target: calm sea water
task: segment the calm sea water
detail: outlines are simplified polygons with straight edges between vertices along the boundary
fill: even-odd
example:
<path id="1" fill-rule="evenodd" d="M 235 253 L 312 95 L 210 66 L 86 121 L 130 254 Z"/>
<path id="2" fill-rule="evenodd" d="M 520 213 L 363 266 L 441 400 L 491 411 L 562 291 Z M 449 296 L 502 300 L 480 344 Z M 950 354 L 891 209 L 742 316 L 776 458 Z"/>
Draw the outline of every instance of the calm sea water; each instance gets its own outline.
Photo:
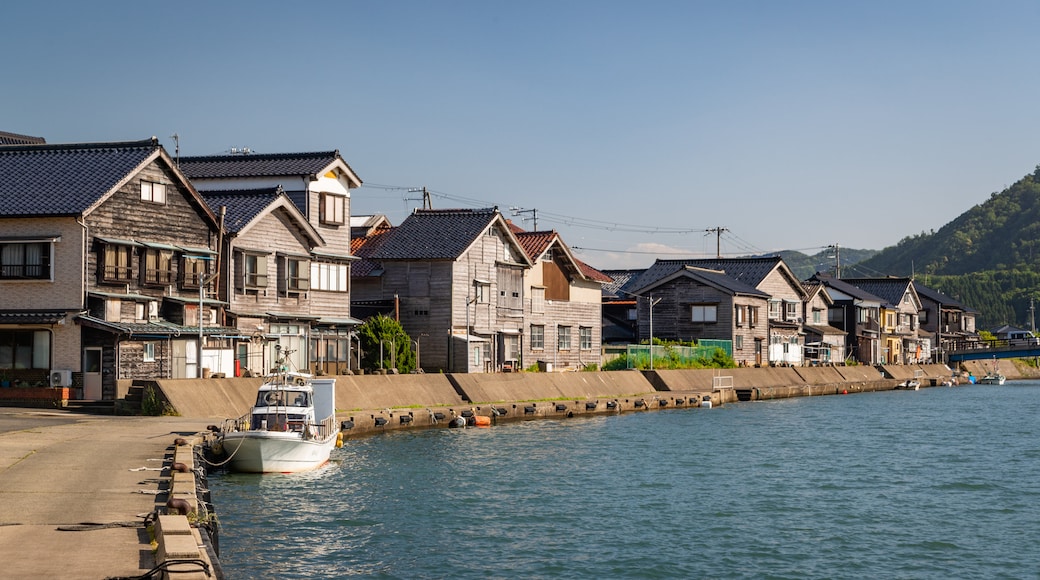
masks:
<path id="1" fill-rule="evenodd" d="M 532 421 L 479 429 L 396 432 L 347 442 L 326 468 L 307 474 L 270 476 L 214 474 L 209 481 L 221 524 L 221 561 L 229 578 L 453 577 L 458 578 L 736 578 L 1019 578 L 1040 576 L 1040 382 L 1018 382 L 1002 386 L 975 386 L 739 403 L 711 409 L 674 410 L 555 421 Z"/>

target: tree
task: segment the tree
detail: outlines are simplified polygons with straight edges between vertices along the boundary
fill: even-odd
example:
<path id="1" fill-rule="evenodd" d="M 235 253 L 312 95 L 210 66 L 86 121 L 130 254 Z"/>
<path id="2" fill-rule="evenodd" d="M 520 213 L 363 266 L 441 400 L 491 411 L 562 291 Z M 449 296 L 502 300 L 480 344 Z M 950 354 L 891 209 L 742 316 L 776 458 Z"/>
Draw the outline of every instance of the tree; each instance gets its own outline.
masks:
<path id="1" fill-rule="evenodd" d="M 362 367 L 370 370 L 395 368 L 402 373 L 411 373 L 415 368 L 415 359 L 412 347 L 412 341 L 399 322 L 385 315 L 378 315 L 367 320 L 357 331 L 362 350 Z M 382 361 L 379 360 L 382 351 Z"/>

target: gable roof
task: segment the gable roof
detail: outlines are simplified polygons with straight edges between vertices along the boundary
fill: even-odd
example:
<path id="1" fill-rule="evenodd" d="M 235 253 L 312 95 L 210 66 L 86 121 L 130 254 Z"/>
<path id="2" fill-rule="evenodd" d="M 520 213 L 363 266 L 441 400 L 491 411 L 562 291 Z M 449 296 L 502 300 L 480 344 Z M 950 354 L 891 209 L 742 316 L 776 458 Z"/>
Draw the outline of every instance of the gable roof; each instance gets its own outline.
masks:
<path id="1" fill-rule="evenodd" d="M 15 217 L 30 217 L 80 216 L 88 213 L 114 193 L 149 163 L 161 158 L 173 174 L 177 176 L 198 208 L 212 225 L 216 226 L 216 217 L 195 189 L 176 168 L 155 137 L 147 140 L 124 142 L 67 144 L 44 144 L 0 147 L 0 216 Z"/>
<path id="2" fill-rule="evenodd" d="M 227 208 L 223 223 L 226 231 L 232 234 L 238 234 L 249 228 L 260 218 L 280 208 L 287 212 L 299 230 L 307 236 L 315 246 L 324 245 L 324 240 L 280 187 L 239 190 L 218 190 L 203 192 L 203 197 L 213 210 L 218 212 L 221 207 Z"/>
<path id="3" fill-rule="evenodd" d="M 938 291 L 926 286 L 915 280 L 913 283 L 915 289 L 920 297 L 939 304 L 948 309 L 958 309 L 970 313 L 976 313 L 976 311 L 954 299 Z"/>
<path id="4" fill-rule="evenodd" d="M 0 146 L 15 145 L 44 144 L 46 143 L 45 139 L 41 137 L 36 137 L 1 131 L 0 132 Z"/>
<path id="5" fill-rule="evenodd" d="M 875 302 L 880 305 L 886 302 L 884 299 L 873 294 L 863 289 L 853 285 L 841 279 L 835 278 L 829 275 L 821 273 L 818 273 L 809 279 L 812 281 L 818 281 L 825 287 L 850 296 L 852 299 L 869 302 Z"/>
<path id="6" fill-rule="evenodd" d="M 604 283 L 611 281 L 609 277 L 598 270 L 576 258 L 570 249 L 555 230 L 528 232 L 517 226 L 508 219 L 507 224 L 532 263 L 536 262 L 549 248 L 556 244 L 574 267 L 579 276 L 589 281 Z"/>
<path id="7" fill-rule="evenodd" d="M 691 278 L 701 283 L 731 295 L 741 295 L 758 297 L 768 299 L 770 295 L 720 270 L 715 270 L 686 265 L 666 276 L 656 279 L 647 285 L 636 288 L 633 293 L 642 294 L 673 280 L 682 277 Z"/>
<path id="8" fill-rule="evenodd" d="M 462 256 L 477 239 L 493 224 L 500 224 L 502 232 L 520 252 L 525 264 L 529 266 L 531 262 L 496 207 L 480 209 L 417 209 L 398 226 L 392 229 L 389 236 L 370 257 L 374 260 L 453 260 Z"/>
<path id="9" fill-rule="evenodd" d="M 904 278 L 890 277 L 888 278 L 847 278 L 842 280 L 847 283 L 862 289 L 882 299 L 890 307 L 898 307 L 907 291 L 910 290 L 916 297 L 916 292 L 913 287 L 911 278 Z"/>
<path id="10" fill-rule="evenodd" d="M 194 156 L 182 156 L 179 160 L 180 168 L 189 179 L 210 179 L 256 177 L 301 176 L 320 176 L 340 162 L 350 178 L 359 187 L 362 182 L 340 155 L 339 150 L 314 152 L 232 155 Z"/>
<path id="11" fill-rule="evenodd" d="M 798 292 L 804 295 L 805 289 L 786 265 L 780 256 L 719 259 L 659 259 L 641 275 L 638 281 L 633 285 L 637 288 L 643 288 L 653 285 L 656 281 L 668 276 L 688 266 L 711 270 L 722 271 L 728 276 L 752 287 L 757 287 L 773 271 L 779 269 L 783 275 Z"/>

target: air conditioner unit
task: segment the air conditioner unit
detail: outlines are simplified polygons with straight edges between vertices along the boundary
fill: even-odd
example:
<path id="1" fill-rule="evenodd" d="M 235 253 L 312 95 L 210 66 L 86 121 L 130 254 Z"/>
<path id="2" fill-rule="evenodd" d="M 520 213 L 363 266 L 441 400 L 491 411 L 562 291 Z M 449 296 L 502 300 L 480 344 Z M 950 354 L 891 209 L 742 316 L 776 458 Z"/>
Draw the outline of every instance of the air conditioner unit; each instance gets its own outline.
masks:
<path id="1" fill-rule="evenodd" d="M 72 384 L 72 370 L 51 370 L 49 374 L 50 379 L 49 381 L 51 387 L 70 387 Z"/>

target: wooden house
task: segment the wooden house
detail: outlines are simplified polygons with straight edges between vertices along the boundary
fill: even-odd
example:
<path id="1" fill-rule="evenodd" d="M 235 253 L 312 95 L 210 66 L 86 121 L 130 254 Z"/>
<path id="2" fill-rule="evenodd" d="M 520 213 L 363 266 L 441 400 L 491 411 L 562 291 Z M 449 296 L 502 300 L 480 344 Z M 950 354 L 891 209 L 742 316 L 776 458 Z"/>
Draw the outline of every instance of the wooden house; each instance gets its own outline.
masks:
<path id="1" fill-rule="evenodd" d="M 211 199 L 211 208 L 223 202 L 216 200 L 223 192 L 266 191 L 267 198 L 255 197 L 243 207 L 247 218 L 259 220 L 238 233 L 223 273 L 226 281 L 222 286 L 231 308 L 230 319 L 241 331 L 251 331 L 250 345 L 240 344 L 235 351 L 240 367 L 246 360 L 252 369 L 276 359 L 275 349 L 294 352 L 289 357 L 295 366 L 316 372 L 341 373 L 349 369 L 351 331 L 360 322 L 350 314 L 350 268 L 355 259 L 351 252 L 350 190 L 360 187 L 362 182 L 336 150 L 319 152 L 260 154 L 256 153 L 180 158 L 180 168 L 198 190 Z M 273 203 L 263 210 L 250 205 L 263 199 Z M 281 192 L 277 200 L 270 195 L 277 189 Z M 293 211 L 281 196 L 288 199 L 295 207 Z"/>
<path id="2" fill-rule="evenodd" d="M 780 257 L 757 258 L 658 260 L 638 278 L 634 293 L 649 297 L 648 289 L 654 287 L 659 280 L 674 276 L 689 267 L 698 268 L 705 272 L 718 272 L 741 284 L 742 293 L 749 296 L 749 302 L 731 305 L 738 310 L 731 315 L 738 320 L 744 320 L 743 331 L 732 334 L 734 357 L 741 362 L 776 365 L 797 365 L 803 363 L 803 305 L 807 295 L 802 285 Z M 654 293 L 654 298 L 662 298 L 662 302 L 653 308 L 655 337 L 682 340 L 708 338 L 680 332 L 684 327 L 689 331 L 728 328 L 727 324 L 717 324 L 729 319 L 728 305 L 698 296 L 692 289 L 689 298 L 680 292 L 671 294 L 666 298 Z M 638 300 L 639 336 L 641 340 L 649 337 L 651 309 L 650 300 Z M 675 326 L 666 334 L 659 333 L 661 321 Z M 763 313 L 758 300 L 767 296 Z M 680 326 L 687 321 L 701 326 Z M 763 328 L 768 329 L 764 339 L 760 334 Z M 746 294 L 748 288 L 756 290 L 755 294 Z M 714 318 L 717 326 L 709 326 Z M 662 309 L 666 299 L 670 303 Z"/>
<path id="3" fill-rule="evenodd" d="M 911 278 L 888 277 L 884 278 L 844 278 L 843 281 L 882 299 L 880 314 L 881 332 L 881 364 L 908 364 L 924 362 L 931 359 L 929 344 L 918 336 L 918 317 L 922 304 Z"/>
<path id="4" fill-rule="evenodd" d="M 532 263 L 497 208 L 472 209 L 416 210 L 398 226 L 384 231 L 380 238 L 361 250 L 366 267 L 354 277 L 354 299 L 362 303 L 392 302 L 393 310 L 405 330 L 417 344 L 419 366 L 426 371 L 439 370 L 454 372 L 491 372 L 502 368 L 521 356 L 519 338 L 524 329 L 524 278 Z"/>
<path id="5" fill-rule="evenodd" d="M 923 341 L 928 340 L 932 348 L 932 362 L 945 363 L 945 353 L 951 350 L 975 347 L 980 339 L 975 324 L 976 312 L 958 301 L 915 280 L 913 284 L 922 306 L 919 316 L 919 333 Z"/>
<path id="6" fill-rule="evenodd" d="M 765 361 L 769 324 L 763 315 L 768 307 L 770 296 L 721 270 L 708 269 L 686 264 L 678 264 L 669 274 L 658 277 L 641 276 L 648 284 L 636 287 L 633 292 L 641 297 L 637 303 L 640 340 L 660 339 L 667 341 L 723 340 L 732 342 L 732 356 L 739 365 L 762 365 Z"/>
<path id="7" fill-rule="evenodd" d="M 510 222 L 513 232 L 534 266 L 525 272 L 524 288 L 526 292 L 524 313 L 526 338 L 503 336 L 504 352 L 519 352 L 519 358 L 503 360 L 504 370 L 530 366 L 536 362 L 543 368 L 558 370 L 582 369 L 601 366 L 602 326 L 602 286 L 610 281 L 609 277 L 576 258 L 556 231 L 526 232 Z M 514 343 L 522 343 L 522 349 L 513 350 Z"/>
<path id="8" fill-rule="evenodd" d="M 829 308 L 828 319 L 831 325 L 841 329 L 845 334 L 845 354 L 847 359 L 854 360 L 862 364 L 873 365 L 882 363 L 881 338 L 881 310 L 883 299 L 845 281 L 823 273 L 818 273 L 806 282 L 822 284 L 832 302 Z"/>
<path id="9" fill-rule="evenodd" d="M 73 395 L 89 399 L 117 399 L 120 379 L 196 376 L 208 365 L 216 367 L 226 347 L 221 337 L 229 330 L 221 326 L 223 304 L 205 294 L 217 253 L 219 229 L 216 216 L 154 138 L 136 142 L 51 145 L 41 144 L 0 147 L 0 371 L 30 382 L 41 380 L 82 389 Z"/>
<path id="10" fill-rule="evenodd" d="M 817 282 L 803 282 L 807 297 L 804 305 L 803 324 L 803 329 L 805 333 L 805 359 L 807 363 L 816 365 L 821 364 L 828 365 L 845 363 L 845 354 L 846 332 L 840 328 L 830 325 L 830 314 L 833 309 L 834 301 L 821 283 Z"/>
<path id="11" fill-rule="evenodd" d="M 646 269 L 619 269 L 602 271 L 611 281 L 602 285 L 602 340 L 605 345 L 623 345 L 638 343 L 638 316 L 636 298 L 633 293 L 633 285 Z"/>

